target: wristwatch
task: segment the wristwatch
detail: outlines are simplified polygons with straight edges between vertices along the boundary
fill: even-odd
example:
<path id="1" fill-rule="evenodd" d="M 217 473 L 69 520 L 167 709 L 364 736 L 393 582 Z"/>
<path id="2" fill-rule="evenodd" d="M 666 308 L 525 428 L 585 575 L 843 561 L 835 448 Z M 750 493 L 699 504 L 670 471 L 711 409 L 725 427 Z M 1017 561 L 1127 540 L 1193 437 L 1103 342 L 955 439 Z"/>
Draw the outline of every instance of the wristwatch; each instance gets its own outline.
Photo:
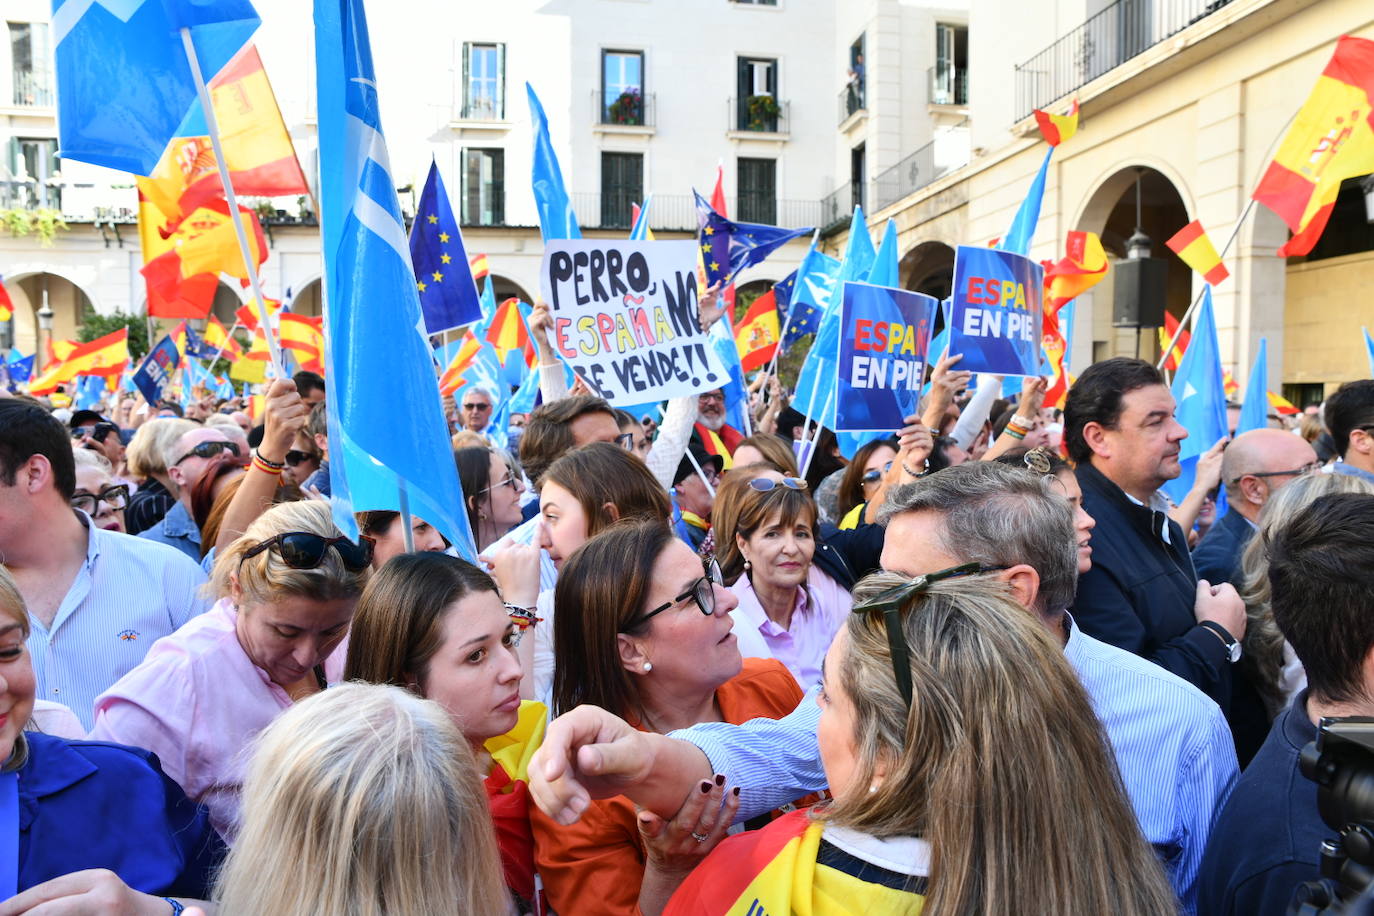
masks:
<path id="1" fill-rule="evenodd" d="M 1234 664 L 1241 658 L 1242 650 L 1241 643 L 1222 626 L 1214 621 L 1201 621 L 1200 626 L 1216 634 L 1226 647 L 1229 661 Z"/>

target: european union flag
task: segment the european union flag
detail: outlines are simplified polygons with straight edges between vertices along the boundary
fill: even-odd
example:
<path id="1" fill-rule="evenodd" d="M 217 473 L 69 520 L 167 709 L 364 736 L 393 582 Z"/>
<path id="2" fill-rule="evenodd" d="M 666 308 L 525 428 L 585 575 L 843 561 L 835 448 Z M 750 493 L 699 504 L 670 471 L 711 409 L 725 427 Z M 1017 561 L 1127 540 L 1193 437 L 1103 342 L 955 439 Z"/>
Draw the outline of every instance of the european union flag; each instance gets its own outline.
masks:
<path id="1" fill-rule="evenodd" d="M 215 358 L 218 348 L 207 344 L 202 336 L 198 333 L 188 324 L 184 325 L 185 344 L 185 356 L 206 359 Z"/>
<path id="2" fill-rule="evenodd" d="M 335 522 L 349 537 L 359 536 L 353 510 L 408 510 L 433 525 L 470 561 L 476 559 L 445 421 L 381 123 L 377 88 L 362 0 L 314 0 L 323 250 L 328 288 L 326 320 L 332 503 Z"/>
<path id="3" fill-rule="evenodd" d="M 475 322 L 482 317 L 480 301 L 457 221 L 453 212 L 436 162 L 432 161 L 409 238 L 409 246 L 426 332 L 432 335 Z"/>
<path id="4" fill-rule="evenodd" d="M 729 220 L 717 213 L 701 195 L 694 191 L 700 229 L 698 241 L 702 255 L 708 285 L 728 285 L 739 272 L 762 261 L 779 247 L 813 231 L 812 227 L 793 230 L 759 224 L 736 222 Z"/>
<path id="5" fill-rule="evenodd" d="M 1171 391 L 1176 403 L 1176 418 L 1190 433 L 1180 444 L 1179 461 L 1183 471 L 1178 478 L 1165 483 L 1163 489 L 1176 504 L 1181 504 L 1194 483 L 1198 457 L 1227 435 L 1226 399 L 1218 339 L 1214 317 L 1210 286 L 1205 286 L 1202 303 L 1195 318 L 1191 340 L 1173 380 Z M 1218 512 L 1225 511 L 1219 500 Z"/>
<path id="6" fill-rule="evenodd" d="M 781 346 L 785 352 L 802 337 L 816 332 L 832 295 L 841 265 L 840 261 L 817 250 L 813 246 L 804 257 L 797 271 L 795 284 L 791 292 L 789 307 L 792 311 L 790 321 Z"/>
<path id="7" fill-rule="evenodd" d="M 204 78 L 207 84 L 245 44 L 261 22 L 250 0 L 53 0 L 52 31 L 57 71 L 60 156 L 142 175 L 151 173 L 198 96 L 179 29 L 188 28 Z"/>
<path id="8" fill-rule="evenodd" d="M 5 369 L 7 373 L 9 384 L 21 384 L 26 382 L 31 378 L 35 361 L 35 356 L 31 355 L 13 360 L 6 364 Z"/>

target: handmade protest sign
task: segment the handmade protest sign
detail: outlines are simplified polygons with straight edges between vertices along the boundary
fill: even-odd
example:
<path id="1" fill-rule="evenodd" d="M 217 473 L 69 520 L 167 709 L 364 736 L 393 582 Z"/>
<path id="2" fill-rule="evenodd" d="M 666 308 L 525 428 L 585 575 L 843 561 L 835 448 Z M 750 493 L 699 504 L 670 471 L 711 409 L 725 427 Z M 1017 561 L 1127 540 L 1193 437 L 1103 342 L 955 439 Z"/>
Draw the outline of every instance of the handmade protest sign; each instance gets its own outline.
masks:
<path id="1" fill-rule="evenodd" d="M 964 354 L 957 369 L 1004 375 L 1040 375 L 1043 299 L 1043 268 L 1031 259 L 1008 252 L 971 246 L 959 246 L 956 253 L 949 350 L 950 354 Z"/>
<path id="2" fill-rule="evenodd" d="M 180 354 L 172 337 L 169 335 L 164 337 L 149 353 L 132 377 L 134 383 L 142 393 L 147 403 L 155 406 L 162 400 L 162 396 L 180 359 Z"/>
<path id="3" fill-rule="evenodd" d="M 558 353 L 595 393 L 615 405 L 632 405 L 698 393 L 720 387 L 729 378 L 699 325 L 695 241 L 636 242 L 614 239 L 549 240 L 541 269 L 541 290 L 553 316 L 552 342 Z"/>
<path id="4" fill-rule="evenodd" d="M 906 290 L 845 281 L 842 291 L 836 430 L 850 432 L 900 430 L 905 416 L 916 414 L 938 299 Z"/>

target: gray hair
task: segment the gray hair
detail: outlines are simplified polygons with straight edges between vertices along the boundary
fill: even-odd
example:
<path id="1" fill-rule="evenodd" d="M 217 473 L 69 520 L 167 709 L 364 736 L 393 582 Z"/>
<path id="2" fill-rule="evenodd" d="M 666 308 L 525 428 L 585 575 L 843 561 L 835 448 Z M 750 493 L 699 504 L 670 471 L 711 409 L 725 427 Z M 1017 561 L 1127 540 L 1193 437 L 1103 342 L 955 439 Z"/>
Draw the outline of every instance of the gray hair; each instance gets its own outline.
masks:
<path id="1" fill-rule="evenodd" d="M 896 514 L 926 511 L 942 514 L 939 547 L 960 561 L 1007 566 L 1022 564 L 1030 565 L 1041 577 L 1036 610 L 1042 613 L 1065 609 L 1074 601 L 1077 581 L 1077 546 L 1074 534 L 1074 516 L 1067 500 L 1050 489 L 1047 476 L 991 462 L 967 462 L 890 490 L 879 517 L 884 525 Z"/>
<path id="2" fill-rule="evenodd" d="M 470 385 L 465 388 L 462 393 L 464 398 L 469 394 L 480 394 L 485 396 L 490 404 L 496 405 L 497 399 L 494 394 L 487 386 L 481 385 Z"/>

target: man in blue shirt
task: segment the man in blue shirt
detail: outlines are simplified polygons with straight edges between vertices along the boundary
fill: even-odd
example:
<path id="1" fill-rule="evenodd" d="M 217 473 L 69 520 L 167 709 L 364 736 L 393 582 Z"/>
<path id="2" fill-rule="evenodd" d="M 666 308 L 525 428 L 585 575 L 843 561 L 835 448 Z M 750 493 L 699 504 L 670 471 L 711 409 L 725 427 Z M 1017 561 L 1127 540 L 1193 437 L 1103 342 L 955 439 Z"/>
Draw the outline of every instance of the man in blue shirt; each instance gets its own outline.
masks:
<path id="1" fill-rule="evenodd" d="M 1323 420 L 1342 459 L 1331 469 L 1336 473 L 1358 476 L 1374 483 L 1374 380 L 1365 379 L 1345 383 L 1326 401 L 1323 410 Z"/>
<path id="2" fill-rule="evenodd" d="M 175 548 L 197 562 L 201 561 L 201 543 L 200 530 L 191 513 L 191 491 L 212 464 L 219 460 L 221 455 L 229 453 L 236 459 L 240 457 L 241 446 L 231 441 L 223 429 L 212 427 L 198 427 L 179 436 L 166 451 L 165 458 L 169 476 L 175 486 L 177 502 L 158 523 L 141 532 L 139 537 L 162 543 Z"/>
<path id="3" fill-rule="evenodd" d="M 1236 780 L 1237 766 L 1228 728 L 1219 707 L 1189 683 L 1128 652 L 1100 642 L 1081 632 L 1064 610 L 1072 599 L 1091 520 L 1080 515 L 1077 535 L 1069 500 L 1038 474 L 981 461 L 951 468 L 891 492 L 883 512 L 888 522 L 882 567 L 912 577 L 975 561 L 1000 568 L 993 575 L 1007 582 L 1018 599 L 1060 638 L 1106 732 L 1143 834 L 1154 846 L 1186 911 L 1192 912 L 1197 872 L 1214 814 Z M 555 721 L 531 773 L 534 796 L 555 818 L 577 791 L 569 792 L 538 769 L 580 724 L 590 725 L 595 747 L 578 750 L 576 779 L 586 781 L 587 762 L 623 777 L 612 784 L 640 804 L 666 813 L 676 809 L 694 781 L 717 771 L 742 788 L 740 817 L 749 818 L 826 786 L 815 735 L 820 711 L 810 696 L 792 714 L 780 721 L 756 720 L 743 726 L 707 724 L 671 734 L 701 751 L 684 750 L 669 739 L 648 738 L 644 757 L 600 742 L 619 736 L 609 723 L 581 710 L 585 720 Z M 658 778 L 677 767 L 681 782 Z M 575 748 L 580 738 L 561 746 Z"/>
<path id="4" fill-rule="evenodd" d="M 1319 498 L 1269 535 L 1271 606 L 1276 623 L 1307 672 L 1308 688 L 1275 721 L 1268 737 L 1219 815 L 1199 878 L 1199 911 L 1207 916 L 1284 916 L 1298 884 L 1320 878 L 1320 845 L 1337 834 L 1319 816 L 1317 785 L 1302 775 L 1298 763 L 1303 748 L 1315 739 L 1321 717 L 1374 716 L 1374 613 L 1370 613 L 1374 584 L 1374 495 L 1332 494 Z"/>

